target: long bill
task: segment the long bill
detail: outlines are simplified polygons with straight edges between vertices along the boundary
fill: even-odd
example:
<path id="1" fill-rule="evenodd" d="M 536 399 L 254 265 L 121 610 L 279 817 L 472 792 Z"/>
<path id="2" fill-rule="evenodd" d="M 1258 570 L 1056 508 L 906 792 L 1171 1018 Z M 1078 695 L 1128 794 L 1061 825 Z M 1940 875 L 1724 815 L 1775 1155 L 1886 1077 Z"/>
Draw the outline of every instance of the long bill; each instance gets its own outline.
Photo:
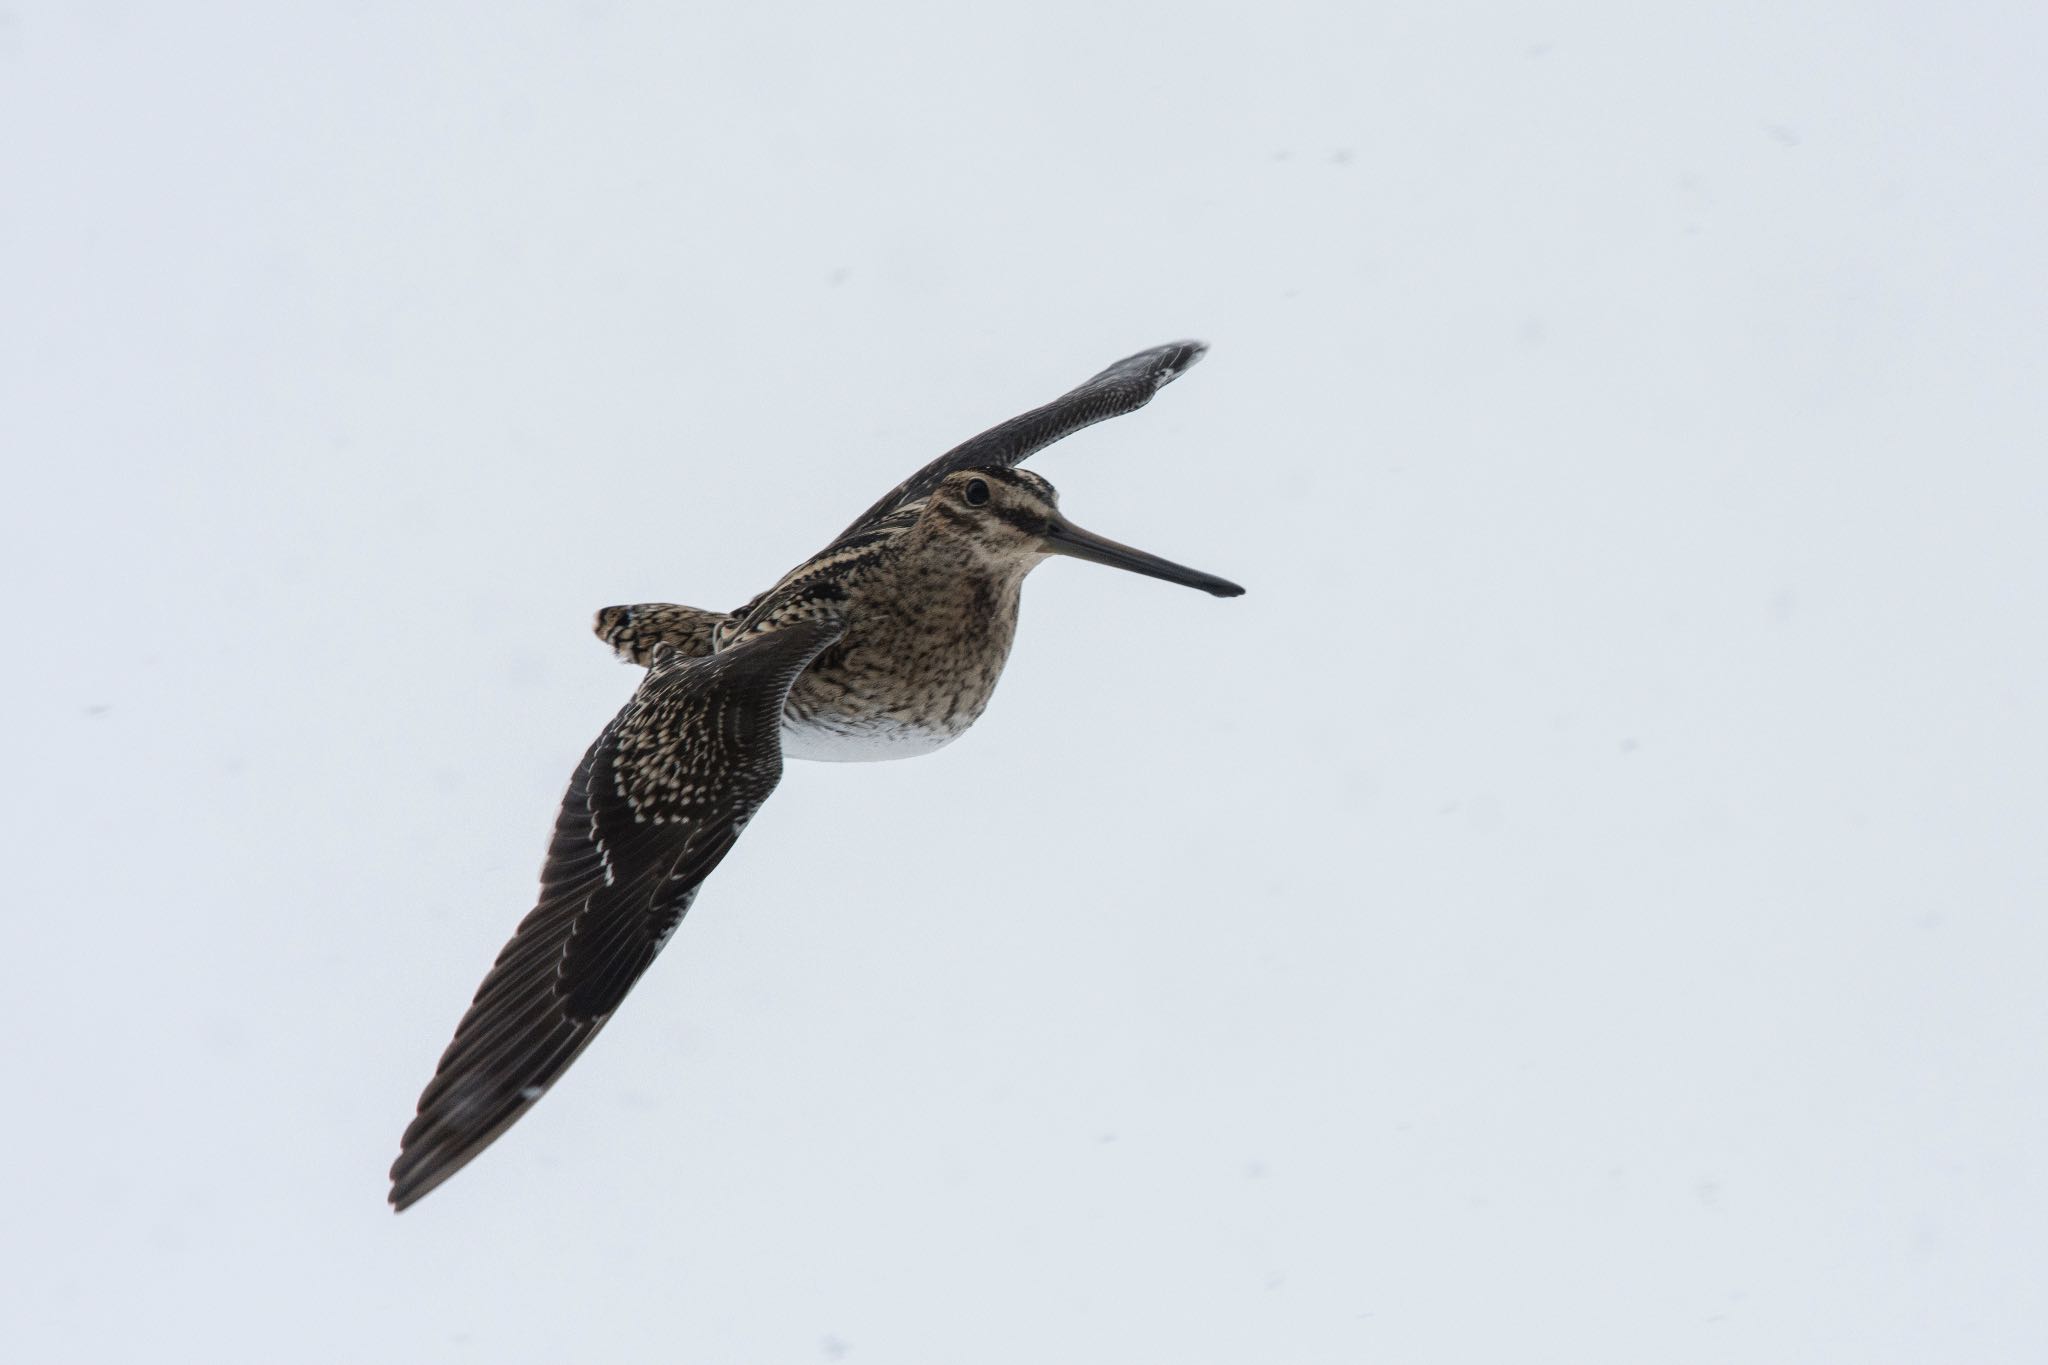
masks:
<path id="1" fill-rule="evenodd" d="M 1043 534 L 1044 546 L 1048 552 L 1106 565 L 1198 589 L 1220 597 L 1235 597 L 1245 593 L 1242 587 L 1225 579 L 1184 566 L 1081 529 L 1061 518 L 1055 518 Z"/>

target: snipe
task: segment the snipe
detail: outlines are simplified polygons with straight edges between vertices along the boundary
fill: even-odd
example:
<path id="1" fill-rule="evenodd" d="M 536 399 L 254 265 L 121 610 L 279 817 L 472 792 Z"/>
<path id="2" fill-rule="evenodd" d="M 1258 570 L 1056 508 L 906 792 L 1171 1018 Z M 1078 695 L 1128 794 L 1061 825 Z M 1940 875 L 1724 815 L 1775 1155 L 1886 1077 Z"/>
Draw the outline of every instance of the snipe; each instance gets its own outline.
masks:
<path id="1" fill-rule="evenodd" d="M 663 603 L 612 607 L 598 613 L 597 633 L 622 656 L 649 668 L 634 695 L 586 753 L 565 796 L 542 873 L 538 901 L 494 963 L 421 1097 L 391 1173 L 390 1203 L 402 1211 L 457 1172 L 523 1114 L 591 1042 L 678 926 L 700 887 L 780 780 L 783 755 L 830 760 L 879 760 L 928 752 L 962 734 L 985 710 L 1012 643 L 1023 577 L 1048 556 L 1067 555 L 1234 597 L 1239 586 L 1083 531 L 1060 514 L 1051 485 L 1016 466 L 1032 453 L 1092 423 L 1136 410 L 1203 355 L 1201 343 L 1181 342 L 1127 357 L 1060 398 L 993 428 L 933 461 L 878 501 L 824 550 L 737 611 L 722 613 Z"/>

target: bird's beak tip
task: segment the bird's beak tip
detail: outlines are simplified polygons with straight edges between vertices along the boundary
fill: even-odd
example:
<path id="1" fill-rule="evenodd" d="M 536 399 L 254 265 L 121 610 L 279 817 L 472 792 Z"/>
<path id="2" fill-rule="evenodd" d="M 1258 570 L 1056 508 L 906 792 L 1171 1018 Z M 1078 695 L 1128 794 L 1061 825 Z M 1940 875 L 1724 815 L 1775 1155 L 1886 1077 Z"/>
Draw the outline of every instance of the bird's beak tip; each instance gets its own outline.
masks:
<path id="1" fill-rule="evenodd" d="M 1085 531 L 1062 518 L 1055 518 L 1046 530 L 1043 546 L 1046 553 L 1064 555 L 1114 567 L 1198 589 L 1219 597 L 1236 597 L 1245 592 L 1242 587 L 1213 575 L 1181 565 Z"/>

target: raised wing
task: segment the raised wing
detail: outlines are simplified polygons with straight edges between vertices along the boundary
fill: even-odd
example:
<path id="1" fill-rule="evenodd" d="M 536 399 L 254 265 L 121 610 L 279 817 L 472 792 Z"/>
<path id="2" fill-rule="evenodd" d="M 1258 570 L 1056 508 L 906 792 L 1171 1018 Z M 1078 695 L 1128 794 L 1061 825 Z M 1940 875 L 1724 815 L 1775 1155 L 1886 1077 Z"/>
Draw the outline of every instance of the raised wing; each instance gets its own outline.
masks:
<path id="1" fill-rule="evenodd" d="M 995 465 L 1014 466 L 1040 449 L 1097 422 L 1132 412 L 1146 405 L 1159 390 L 1188 369 L 1207 351 L 1205 342 L 1183 341 L 1152 348 L 1119 361 L 1056 400 L 1002 423 L 960 445 L 922 468 L 885 496 L 840 534 L 844 540 L 905 503 L 927 496 L 950 472 Z"/>
<path id="2" fill-rule="evenodd" d="M 750 639 L 720 654 L 692 659 L 662 647 L 637 692 L 586 753 L 564 799 L 542 874 L 540 897 L 488 973 L 422 1096 L 391 1173 L 390 1202 L 401 1211 L 456 1173 L 528 1110 L 591 1042 L 677 927 L 703 882 L 780 780 L 780 717 L 793 680 L 844 631 L 839 623 L 806 620 Z"/>

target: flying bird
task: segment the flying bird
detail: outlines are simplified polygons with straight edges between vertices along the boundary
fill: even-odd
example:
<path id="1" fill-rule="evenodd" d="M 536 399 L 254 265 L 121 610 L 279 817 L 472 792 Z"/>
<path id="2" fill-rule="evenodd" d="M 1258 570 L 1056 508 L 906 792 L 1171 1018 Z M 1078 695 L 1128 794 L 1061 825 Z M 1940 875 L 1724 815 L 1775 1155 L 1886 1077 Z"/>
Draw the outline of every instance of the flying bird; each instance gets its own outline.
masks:
<path id="1" fill-rule="evenodd" d="M 1018 465 L 1033 453 L 1091 424 L 1137 410 L 1204 355 L 1203 344 L 1185 340 L 1123 359 L 1056 400 L 998 425 L 934 460 L 876 502 L 822 551 L 736 611 L 718 612 L 665 603 L 608 607 L 597 614 L 596 633 L 621 656 L 647 669 L 632 697 L 590 746 L 568 785 L 543 868 L 538 899 L 494 962 L 420 1098 L 391 1172 L 390 1202 L 401 1212 L 455 1174 L 531 1108 L 594 1039 L 678 927 L 699 889 L 779 782 L 783 757 L 862 762 L 912 756 L 949 744 L 983 714 L 1013 643 L 1022 579 L 1049 556 L 1071 556 L 1234 598 L 1240 586 L 1085 531 L 1062 515 L 1052 485 Z"/>

